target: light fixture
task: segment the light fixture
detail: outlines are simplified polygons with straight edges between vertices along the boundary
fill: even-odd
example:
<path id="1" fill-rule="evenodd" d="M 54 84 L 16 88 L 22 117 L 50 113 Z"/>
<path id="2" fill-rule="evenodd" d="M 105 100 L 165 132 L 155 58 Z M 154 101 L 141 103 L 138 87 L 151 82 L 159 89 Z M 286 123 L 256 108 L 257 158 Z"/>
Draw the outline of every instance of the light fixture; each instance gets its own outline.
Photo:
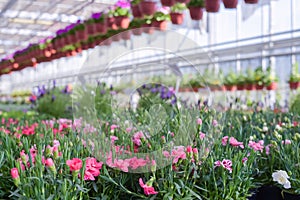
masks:
<path id="1" fill-rule="evenodd" d="M 12 18 L 14 19 L 9 19 L 9 21 L 14 23 L 29 24 L 36 24 L 45 25 L 49 25 L 49 26 L 53 24 L 53 21 L 43 20 L 35 20 L 31 19 L 19 18 Z"/>

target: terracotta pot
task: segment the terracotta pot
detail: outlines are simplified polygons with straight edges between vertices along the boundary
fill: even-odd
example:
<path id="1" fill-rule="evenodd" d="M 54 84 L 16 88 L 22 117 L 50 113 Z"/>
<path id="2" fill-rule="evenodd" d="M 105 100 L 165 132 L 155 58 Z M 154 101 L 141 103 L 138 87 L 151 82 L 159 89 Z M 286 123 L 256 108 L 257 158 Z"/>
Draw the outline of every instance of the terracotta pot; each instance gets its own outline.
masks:
<path id="1" fill-rule="evenodd" d="M 220 0 L 206 0 L 205 3 L 206 10 L 207 12 L 211 12 L 214 13 L 219 11 L 220 7 Z"/>
<path id="2" fill-rule="evenodd" d="M 140 10 L 143 15 L 153 15 L 155 13 L 156 9 L 156 3 L 151 1 L 144 1 L 146 0 L 142 1 L 139 5 Z"/>
<path id="3" fill-rule="evenodd" d="M 73 44 L 77 42 L 77 39 L 75 34 L 70 34 L 67 36 L 67 40 L 68 44 Z"/>
<path id="4" fill-rule="evenodd" d="M 94 25 L 95 33 L 106 33 L 107 31 L 107 23 L 95 23 Z"/>
<path id="5" fill-rule="evenodd" d="M 251 90 L 256 90 L 256 88 L 255 84 L 246 84 L 245 87 L 246 90 L 253 91 Z"/>
<path id="6" fill-rule="evenodd" d="M 123 29 L 127 29 L 129 27 L 130 21 L 129 17 L 123 16 L 119 16 L 115 17 L 115 22 L 118 27 Z"/>
<path id="7" fill-rule="evenodd" d="M 201 20 L 203 16 L 203 8 L 199 7 L 196 7 L 190 6 L 189 9 L 190 16 L 192 20 Z"/>
<path id="8" fill-rule="evenodd" d="M 246 2 L 244 3 L 250 4 L 254 4 L 258 3 L 258 0 L 243 0 Z"/>
<path id="9" fill-rule="evenodd" d="M 142 25 L 143 31 L 143 32 L 149 34 L 153 34 L 155 29 L 154 30 L 154 26 L 153 28 L 151 24 L 144 24 Z"/>
<path id="10" fill-rule="evenodd" d="M 133 34 L 134 35 L 138 36 L 142 35 L 143 31 L 143 28 L 135 28 L 131 29 L 131 30 Z"/>
<path id="11" fill-rule="evenodd" d="M 277 82 L 273 82 L 268 86 L 265 88 L 268 90 L 276 90 L 277 88 Z"/>
<path id="12" fill-rule="evenodd" d="M 227 8 L 236 8 L 238 3 L 238 0 L 223 0 L 224 7 Z"/>
<path id="13" fill-rule="evenodd" d="M 235 91 L 237 88 L 235 85 L 225 85 L 226 91 Z"/>
<path id="14" fill-rule="evenodd" d="M 50 51 L 46 49 L 44 49 L 43 51 L 42 49 L 43 55 L 43 56 L 47 57 L 51 57 L 52 54 L 51 51 Z"/>
<path id="15" fill-rule="evenodd" d="M 172 24 L 181 25 L 183 22 L 184 17 L 183 13 L 170 13 Z"/>
<path id="16" fill-rule="evenodd" d="M 131 30 L 128 30 L 121 33 L 121 38 L 124 40 L 130 40 L 131 36 Z"/>
<path id="17" fill-rule="evenodd" d="M 265 85 L 260 85 L 256 84 L 255 86 L 256 90 L 263 90 L 264 86 Z"/>
<path id="18" fill-rule="evenodd" d="M 88 39 L 88 35 L 86 29 L 82 30 L 80 30 L 76 32 L 77 41 L 80 40 L 78 41 L 83 41 Z"/>
<path id="19" fill-rule="evenodd" d="M 187 4 L 191 1 L 189 0 L 174 0 L 179 3 L 183 3 Z"/>
<path id="20" fill-rule="evenodd" d="M 85 43 L 86 44 L 82 44 L 81 46 L 82 50 L 86 50 L 89 49 L 89 45 Z"/>
<path id="21" fill-rule="evenodd" d="M 164 31 L 167 29 L 167 21 L 163 20 L 165 21 L 154 21 L 152 22 L 152 26 L 159 29 L 159 30 Z"/>
<path id="22" fill-rule="evenodd" d="M 300 82 L 289 82 L 289 85 L 291 90 L 295 90 L 299 88 L 300 86 Z"/>
<path id="23" fill-rule="evenodd" d="M 91 24 L 86 24 L 85 29 L 87 30 L 87 34 L 90 35 L 94 35 L 96 32 L 95 28 L 95 24 L 93 23 Z"/>
<path id="24" fill-rule="evenodd" d="M 107 27 L 111 29 L 116 30 L 118 29 L 118 26 L 116 25 L 116 21 L 114 17 L 111 17 L 107 18 Z"/>
<path id="25" fill-rule="evenodd" d="M 161 4 L 164 6 L 170 7 L 174 5 L 175 4 L 175 0 L 161 0 Z"/>
<path id="26" fill-rule="evenodd" d="M 142 16 L 142 14 L 140 10 L 139 5 L 131 5 L 131 7 L 132 15 L 136 18 L 141 18 Z"/>
<path id="27" fill-rule="evenodd" d="M 244 85 L 237 85 L 237 90 L 240 91 L 244 90 L 245 89 Z"/>

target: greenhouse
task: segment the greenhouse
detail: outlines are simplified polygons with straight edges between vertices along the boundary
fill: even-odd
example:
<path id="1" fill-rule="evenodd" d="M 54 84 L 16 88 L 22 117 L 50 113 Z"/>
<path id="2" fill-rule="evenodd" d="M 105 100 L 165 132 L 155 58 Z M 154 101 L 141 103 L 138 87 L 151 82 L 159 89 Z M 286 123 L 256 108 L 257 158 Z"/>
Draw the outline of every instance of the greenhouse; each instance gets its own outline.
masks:
<path id="1" fill-rule="evenodd" d="M 74 0 L 49 1 L 44 0 L 0 0 L 0 199 L 148 199 L 179 200 L 183 199 L 218 200 L 300 200 L 300 13 L 300 1 L 296 0 Z"/>

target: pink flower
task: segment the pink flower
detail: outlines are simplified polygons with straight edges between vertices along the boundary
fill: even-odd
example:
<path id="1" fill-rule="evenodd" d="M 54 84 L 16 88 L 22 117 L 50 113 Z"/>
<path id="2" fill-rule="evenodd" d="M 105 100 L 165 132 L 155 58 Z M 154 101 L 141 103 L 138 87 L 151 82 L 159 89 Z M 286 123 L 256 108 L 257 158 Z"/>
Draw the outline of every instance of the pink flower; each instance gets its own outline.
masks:
<path id="1" fill-rule="evenodd" d="M 154 188 L 155 187 L 149 186 L 146 184 L 144 184 L 142 178 L 140 178 L 139 181 L 139 185 L 144 189 L 144 193 L 145 195 L 158 194 L 157 190 L 156 192 Z"/>
<path id="2" fill-rule="evenodd" d="M 243 142 L 238 142 L 234 137 L 230 137 L 229 141 L 230 145 L 235 147 L 239 147 L 243 149 L 244 149 L 244 147 Z"/>
<path id="3" fill-rule="evenodd" d="M 137 157 L 134 157 L 130 159 L 127 159 L 128 163 L 129 161 L 129 166 L 133 169 L 137 169 L 138 167 L 142 167 L 146 165 L 147 164 L 147 160 L 145 160 L 142 158 L 138 159 Z"/>
<path id="4" fill-rule="evenodd" d="M 112 132 L 113 131 L 117 128 L 118 128 L 118 126 L 114 124 L 113 125 L 112 124 L 110 128 Z"/>
<path id="5" fill-rule="evenodd" d="M 223 167 L 229 171 L 230 171 L 231 174 L 232 170 L 232 161 L 230 160 L 224 159 L 221 164 L 222 164 Z"/>
<path id="6" fill-rule="evenodd" d="M 200 139 L 204 139 L 206 135 L 204 133 L 200 132 Z"/>
<path id="7" fill-rule="evenodd" d="M 216 167 L 220 167 L 221 165 L 221 161 L 217 160 L 219 161 L 214 162 L 214 166 Z"/>
<path id="8" fill-rule="evenodd" d="M 98 161 L 94 158 L 87 158 L 86 161 L 86 167 L 84 176 L 84 180 L 95 180 L 94 176 L 95 177 L 96 177 L 100 175 L 100 171 L 102 167 L 103 163 L 101 162 L 96 162 Z"/>
<path id="9" fill-rule="evenodd" d="M 115 158 L 113 165 L 115 167 L 119 169 L 124 172 L 128 172 L 129 162 L 128 160 L 116 159 Z"/>
<path id="10" fill-rule="evenodd" d="M 111 143 L 114 144 L 115 141 L 119 139 L 118 138 L 117 136 L 110 136 Z"/>
<path id="11" fill-rule="evenodd" d="M 225 146 L 227 145 L 228 139 L 229 137 L 228 136 L 224 136 L 222 139 L 222 145 Z"/>
<path id="12" fill-rule="evenodd" d="M 194 154 L 198 154 L 198 149 L 197 148 L 193 148 L 193 152 Z"/>
<path id="13" fill-rule="evenodd" d="M 273 144 L 269 144 L 265 147 L 266 155 L 269 155 L 270 153 L 270 148 L 272 145 Z"/>
<path id="14" fill-rule="evenodd" d="M 218 124 L 217 120 L 213 120 L 212 123 L 213 126 L 217 126 Z"/>
<path id="15" fill-rule="evenodd" d="M 54 162 L 53 162 L 52 158 L 47 158 L 44 163 L 46 166 L 50 167 L 54 166 Z"/>
<path id="16" fill-rule="evenodd" d="M 133 128 L 129 127 L 127 129 L 126 127 L 126 132 L 129 133 L 133 130 L 131 129 Z"/>
<path id="17" fill-rule="evenodd" d="M 248 159 L 249 158 L 245 157 L 242 159 L 242 163 L 244 164 Z"/>
<path id="18" fill-rule="evenodd" d="M 172 155 L 170 156 L 174 157 L 173 162 L 173 164 L 177 163 L 179 159 L 186 159 L 186 155 L 185 150 L 183 146 L 177 146 L 179 147 L 174 147 L 176 148 L 172 150 Z"/>
<path id="19" fill-rule="evenodd" d="M 200 125 L 202 125 L 202 119 L 198 118 L 197 120 L 197 124 Z"/>
<path id="20" fill-rule="evenodd" d="M 71 160 L 67 160 L 66 163 L 70 168 L 70 171 L 79 171 L 82 167 L 82 160 L 78 158 L 74 158 Z"/>
<path id="21" fill-rule="evenodd" d="M 135 133 L 133 137 L 133 140 L 134 144 L 138 145 L 136 146 L 141 146 L 142 142 L 141 139 L 144 138 L 145 138 L 145 137 L 142 131 L 138 131 L 140 132 Z"/>
<path id="22" fill-rule="evenodd" d="M 191 146 L 187 146 L 186 150 L 188 154 L 189 153 L 192 153 L 193 150 Z"/>
<path id="23" fill-rule="evenodd" d="M 12 168 L 10 172 L 11 175 L 13 179 L 15 179 L 19 178 L 19 173 L 17 168 Z"/>
<path id="24" fill-rule="evenodd" d="M 248 146 L 256 151 L 261 151 L 262 152 L 264 147 L 263 144 L 264 144 L 263 140 L 260 140 L 260 141 L 256 143 L 257 142 L 251 141 L 250 140 Z"/>
<path id="25" fill-rule="evenodd" d="M 291 140 L 285 139 L 286 140 L 282 141 L 282 144 L 288 145 L 291 144 Z"/>

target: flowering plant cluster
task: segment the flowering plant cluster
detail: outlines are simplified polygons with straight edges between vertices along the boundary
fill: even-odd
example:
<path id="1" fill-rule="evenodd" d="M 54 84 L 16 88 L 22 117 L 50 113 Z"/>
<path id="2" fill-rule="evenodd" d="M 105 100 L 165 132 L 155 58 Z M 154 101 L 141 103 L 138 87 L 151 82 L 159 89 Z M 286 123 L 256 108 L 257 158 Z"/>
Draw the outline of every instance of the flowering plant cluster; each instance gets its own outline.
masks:
<path id="1" fill-rule="evenodd" d="M 64 119 L 50 119 L 44 120 L 37 116 L 22 119 L 2 118 L 0 122 L 0 198 L 9 199 L 29 198 L 34 199 L 58 199 L 62 198 L 73 199 L 165 199 L 248 199 L 256 189 L 263 185 L 275 185 L 281 188 L 285 193 L 300 194 L 299 150 L 300 134 L 299 117 L 288 113 L 254 112 L 249 113 L 228 111 L 223 114 L 205 106 L 199 108 L 176 107 L 179 103 L 171 88 L 160 85 L 147 84 L 138 89 L 141 98 L 137 110 L 129 113 L 121 110 L 111 112 L 109 117 L 103 117 L 88 125 L 86 118 Z M 106 87 L 99 85 L 99 94 Z M 47 91 L 40 90 L 40 94 L 47 95 Z M 111 93 L 110 89 L 106 89 L 104 93 Z M 176 99 L 176 104 L 172 104 L 172 99 Z M 80 92 L 73 88 L 73 93 Z M 78 112 L 83 113 L 84 109 Z"/>

